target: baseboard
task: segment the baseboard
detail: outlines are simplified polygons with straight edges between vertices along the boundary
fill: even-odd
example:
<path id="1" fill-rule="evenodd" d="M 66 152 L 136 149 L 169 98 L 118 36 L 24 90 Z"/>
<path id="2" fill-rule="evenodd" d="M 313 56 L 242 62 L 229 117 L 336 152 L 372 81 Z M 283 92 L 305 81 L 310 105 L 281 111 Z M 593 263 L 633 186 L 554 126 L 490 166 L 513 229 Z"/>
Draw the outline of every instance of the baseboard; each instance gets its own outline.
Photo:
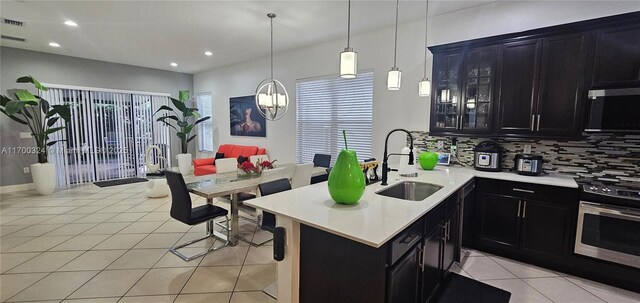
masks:
<path id="1" fill-rule="evenodd" d="M 31 190 L 35 188 L 34 184 L 32 183 L 28 183 L 26 184 L 11 185 L 5 186 L 0 186 L 0 193 L 9 193 L 21 191 Z"/>

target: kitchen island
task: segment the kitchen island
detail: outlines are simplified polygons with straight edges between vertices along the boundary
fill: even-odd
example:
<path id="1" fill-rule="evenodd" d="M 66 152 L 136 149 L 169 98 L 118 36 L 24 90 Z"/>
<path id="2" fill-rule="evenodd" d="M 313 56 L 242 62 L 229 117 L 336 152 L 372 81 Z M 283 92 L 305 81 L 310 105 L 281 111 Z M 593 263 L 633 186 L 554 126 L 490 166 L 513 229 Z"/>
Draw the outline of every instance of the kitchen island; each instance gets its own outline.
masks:
<path id="1" fill-rule="evenodd" d="M 389 173 L 389 186 L 383 186 L 378 183 L 367 186 L 363 196 L 357 205 L 338 205 L 330 197 L 325 182 L 247 201 L 245 204 L 276 214 L 277 224 L 286 230 L 285 259 L 278 263 L 278 302 L 355 302 L 360 298 L 369 302 L 392 302 L 393 280 L 396 270 L 420 271 L 438 275 L 429 267 L 430 263 L 445 272 L 449 268 L 443 264 L 442 256 L 433 256 L 426 251 L 429 240 L 442 240 L 444 247 L 436 247 L 434 252 L 459 249 L 455 235 L 459 224 L 458 192 L 479 174 L 484 178 L 493 178 L 577 188 L 574 179 L 551 177 L 527 177 L 506 173 L 482 173 L 470 169 L 451 167 L 439 167 L 432 171 L 419 171 L 418 177 L 410 178 L 400 177 L 393 172 Z M 403 181 L 411 181 L 435 184 L 443 187 L 422 201 L 410 201 L 383 196 L 375 193 Z M 401 273 L 396 280 L 407 288 L 406 283 L 427 283 L 428 279 L 406 280 Z M 424 292 L 423 297 L 431 294 Z"/>

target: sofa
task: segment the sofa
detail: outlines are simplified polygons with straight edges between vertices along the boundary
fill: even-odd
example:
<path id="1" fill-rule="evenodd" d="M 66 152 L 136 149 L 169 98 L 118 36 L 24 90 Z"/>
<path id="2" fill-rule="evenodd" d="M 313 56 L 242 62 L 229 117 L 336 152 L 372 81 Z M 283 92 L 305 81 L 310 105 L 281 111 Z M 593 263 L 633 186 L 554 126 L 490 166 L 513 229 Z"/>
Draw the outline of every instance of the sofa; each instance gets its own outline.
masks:
<path id="1" fill-rule="evenodd" d="M 266 154 L 266 149 L 255 146 L 249 146 L 230 144 L 223 144 L 218 147 L 217 153 L 221 153 L 224 154 L 224 158 L 238 158 L 239 156 L 248 157 L 256 155 L 261 155 Z M 198 176 L 212 174 L 216 174 L 215 158 L 202 158 L 198 159 L 193 159 L 194 175 Z"/>

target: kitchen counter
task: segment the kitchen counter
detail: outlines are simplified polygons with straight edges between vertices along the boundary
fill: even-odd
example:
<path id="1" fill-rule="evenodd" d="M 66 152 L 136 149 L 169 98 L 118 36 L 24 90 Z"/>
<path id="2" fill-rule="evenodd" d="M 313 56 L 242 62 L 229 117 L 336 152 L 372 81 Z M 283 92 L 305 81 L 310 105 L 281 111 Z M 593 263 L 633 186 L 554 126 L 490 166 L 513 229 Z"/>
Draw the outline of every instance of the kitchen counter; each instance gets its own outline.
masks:
<path id="1" fill-rule="evenodd" d="M 409 201 L 378 195 L 376 192 L 387 187 L 377 183 L 367 186 L 363 195 L 358 204 L 354 205 L 343 205 L 335 203 L 330 197 L 326 183 L 320 183 L 292 190 L 278 194 L 245 201 L 246 205 L 261 209 L 306 225 L 362 243 L 376 248 L 381 246 L 428 212 L 475 177 L 487 178 L 574 188 L 579 187 L 573 179 L 553 176 L 524 176 L 506 172 L 482 172 L 467 168 L 438 166 L 432 171 L 418 170 L 418 177 L 411 178 L 401 177 L 395 172 L 389 172 L 389 186 L 401 181 L 406 180 L 430 183 L 444 187 L 423 201 Z"/>

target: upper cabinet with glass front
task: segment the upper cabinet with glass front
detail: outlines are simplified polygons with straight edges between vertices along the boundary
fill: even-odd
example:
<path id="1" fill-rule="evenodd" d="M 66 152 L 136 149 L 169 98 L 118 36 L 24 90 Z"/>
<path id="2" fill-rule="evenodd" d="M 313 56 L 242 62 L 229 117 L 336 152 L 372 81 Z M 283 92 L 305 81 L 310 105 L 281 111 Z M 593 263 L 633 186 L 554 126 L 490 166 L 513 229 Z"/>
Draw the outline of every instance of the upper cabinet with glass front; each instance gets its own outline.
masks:
<path id="1" fill-rule="evenodd" d="M 460 120 L 460 107 L 462 79 L 461 74 L 462 63 L 463 59 L 462 52 L 452 52 L 450 53 L 434 54 L 434 65 L 433 74 L 434 82 L 432 94 L 431 119 L 431 132 L 453 132 L 459 130 Z"/>

